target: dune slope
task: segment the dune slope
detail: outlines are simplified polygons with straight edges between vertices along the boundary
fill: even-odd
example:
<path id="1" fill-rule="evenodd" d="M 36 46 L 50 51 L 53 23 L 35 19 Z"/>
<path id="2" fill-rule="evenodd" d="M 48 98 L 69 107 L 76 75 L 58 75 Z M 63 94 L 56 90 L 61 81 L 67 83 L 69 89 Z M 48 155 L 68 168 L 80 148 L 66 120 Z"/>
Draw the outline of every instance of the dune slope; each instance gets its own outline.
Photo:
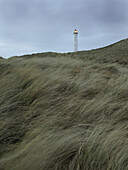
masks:
<path id="1" fill-rule="evenodd" d="M 82 52 L 64 54 L 54 53 L 43 53 L 11 58 L 7 60 L 1 58 L 0 63 L 0 170 L 61 170 L 122 170 L 128 170 L 128 92 L 128 59 L 127 48 L 128 40 L 124 40 L 113 45 L 100 49 Z"/>

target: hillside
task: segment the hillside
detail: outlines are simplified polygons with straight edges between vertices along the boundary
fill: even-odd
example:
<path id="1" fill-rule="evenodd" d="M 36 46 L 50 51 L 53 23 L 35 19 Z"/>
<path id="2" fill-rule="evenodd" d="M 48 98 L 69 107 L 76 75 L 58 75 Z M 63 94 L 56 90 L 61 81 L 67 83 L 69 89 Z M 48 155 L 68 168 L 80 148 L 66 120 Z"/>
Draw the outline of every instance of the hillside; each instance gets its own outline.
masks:
<path id="1" fill-rule="evenodd" d="M 128 64 L 128 39 L 125 39 L 111 45 L 107 46 L 103 48 L 96 49 L 88 51 L 81 51 L 74 53 L 67 53 L 63 54 L 57 53 L 53 53 L 47 52 L 49 53 L 44 53 L 29 55 L 19 56 L 25 58 L 40 57 L 46 57 L 50 55 L 50 57 L 58 57 L 63 56 L 81 59 L 86 61 L 87 60 L 95 60 L 96 62 L 105 63 L 117 63 L 121 64 L 126 65 Z"/>
<path id="2" fill-rule="evenodd" d="M 104 48 L 88 51 L 84 51 L 73 53 L 62 54 L 56 53 L 44 53 L 21 56 L 17 56 L 7 59 L 0 58 L 0 170 L 127 170 L 128 168 L 128 119 L 128 67 L 128 40 L 126 39 Z"/>

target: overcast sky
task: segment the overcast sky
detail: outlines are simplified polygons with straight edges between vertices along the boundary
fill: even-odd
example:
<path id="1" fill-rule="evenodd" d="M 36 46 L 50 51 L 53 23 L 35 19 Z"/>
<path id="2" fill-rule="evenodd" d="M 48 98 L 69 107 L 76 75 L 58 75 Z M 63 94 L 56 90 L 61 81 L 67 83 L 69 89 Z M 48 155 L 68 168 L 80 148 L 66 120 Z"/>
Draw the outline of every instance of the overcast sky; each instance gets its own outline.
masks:
<path id="1" fill-rule="evenodd" d="M 33 53 L 50 51 L 63 52 L 73 52 L 73 32 L 75 28 L 79 31 L 79 50 L 83 50 L 94 49 L 100 47 L 105 46 L 120 40 L 128 37 L 128 0 L 0 0 L 0 56 L 7 57 L 18 55 L 22 55 L 28 53 Z"/>

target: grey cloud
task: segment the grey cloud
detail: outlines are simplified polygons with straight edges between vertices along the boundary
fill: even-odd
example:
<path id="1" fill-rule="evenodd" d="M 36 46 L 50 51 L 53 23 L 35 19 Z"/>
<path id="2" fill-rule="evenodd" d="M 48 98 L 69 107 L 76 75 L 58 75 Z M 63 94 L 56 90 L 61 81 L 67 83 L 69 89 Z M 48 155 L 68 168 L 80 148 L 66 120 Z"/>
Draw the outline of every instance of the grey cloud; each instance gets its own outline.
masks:
<path id="1" fill-rule="evenodd" d="M 64 0 L 1 0 L 0 3 L 0 45 L 1 49 L 0 51 L 1 55 L 8 56 L 19 54 L 35 52 L 42 51 L 53 51 L 64 52 L 73 50 L 73 31 L 76 27 L 79 32 L 79 49 L 84 50 L 99 47 L 104 45 L 126 37 L 128 24 L 127 23 L 128 19 L 127 12 L 126 12 L 128 4 L 127 0 Z"/>
<path id="2" fill-rule="evenodd" d="M 114 1 L 116 0 L 109 0 L 105 1 L 106 2 L 99 4 L 101 5 L 99 10 L 99 8 L 97 8 L 97 11 L 95 13 L 96 16 L 98 17 L 99 21 L 104 22 L 110 23 L 110 24 L 114 23 L 118 23 L 122 22 L 121 23 L 125 21 L 126 17 L 125 4 L 122 4 L 124 3 L 118 0 Z"/>
<path id="3" fill-rule="evenodd" d="M 0 20 L 2 20 L 5 24 L 7 21 L 7 24 L 17 24 L 17 23 L 22 21 L 20 20 L 24 20 L 28 15 L 28 9 L 25 1 L 23 1 L 9 0 L 11 1 L 7 0 L 2 1 L 4 0 L 0 1 Z"/>

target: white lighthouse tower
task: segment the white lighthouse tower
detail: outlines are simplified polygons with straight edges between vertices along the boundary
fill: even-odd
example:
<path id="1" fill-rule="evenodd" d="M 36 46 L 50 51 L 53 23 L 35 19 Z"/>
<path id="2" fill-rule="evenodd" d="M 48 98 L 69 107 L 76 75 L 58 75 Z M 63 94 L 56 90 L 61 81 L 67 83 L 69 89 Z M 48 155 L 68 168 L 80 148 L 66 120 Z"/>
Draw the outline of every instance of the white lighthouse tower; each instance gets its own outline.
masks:
<path id="1" fill-rule="evenodd" d="M 74 52 L 78 51 L 78 32 L 75 28 L 74 34 L 73 32 L 74 36 Z"/>

